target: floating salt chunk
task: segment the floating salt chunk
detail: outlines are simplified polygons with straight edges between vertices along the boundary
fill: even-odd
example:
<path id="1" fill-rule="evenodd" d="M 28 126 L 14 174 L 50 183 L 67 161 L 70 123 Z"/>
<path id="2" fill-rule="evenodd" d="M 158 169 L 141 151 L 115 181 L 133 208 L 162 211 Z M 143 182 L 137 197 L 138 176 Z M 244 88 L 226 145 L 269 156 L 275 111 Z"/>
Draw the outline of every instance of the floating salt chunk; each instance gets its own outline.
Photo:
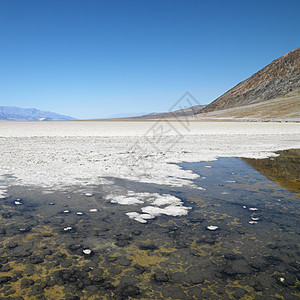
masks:
<path id="1" fill-rule="evenodd" d="M 129 217 L 129 218 L 141 223 L 145 224 L 146 222 L 147 224 L 147 220 L 146 220 L 142 217 L 140 216 L 143 215 L 149 215 L 150 217 L 150 214 L 142 214 L 135 212 L 129 212 L 125 214 Z"/>
<path id="2" fill-rule="evenodd" d="M 23 204 L 20 200 L 20 199 L 16 200 L 14 202 L 15 205 L 22 205 Z"/>
<path id="3" fill-rule="evenodd" d="M 93 212 L 97 212 L 99 210 L 97 209 L 91 209 L 88 211 Z"/>
<path id="4" fill-rule="evenodd" d="M 70 226 L 66 227 L 65 226 L 64 231 L 66 231 L 72 230 L 72 227 Z"/>
<path id="5" fill-rule="evenodd" d="M 208 166 L 204 166 L 207 168 L 211 168 L 211 166 L 207 165 Z"/>
<path id="6" fill-rule="evenodd" d="M 76 214 L 81 216 L 82 215 L 84 214 L 81 212 L 77 212 Z"/>
<path id="7" fill-rule="evenodd" d="M 251 220 L 254 221 L 258 221 L 259 219 L 259 217 L 251 217 Z"/>
<path id="8" fill-rule="evenodd" d="M 88 197 L 92 197 L 94 195 L 91 193 L 85 193 L 85 196 Z"/>
<path id="9" fill-rule="evenodd" d="M 279 281 L 282 283 L 286 282 L 285 281 L 285 278 L 281 277 L 279 277 Z"/>
<path id="10" fill-rule="evenodd" d="M 156 217 L 150 214 L 140 214 L 140 217 L 143 219 L 153 219 Z"/>
<path id="11" fill-rule="evenodd" d="M 68 210 L 64 210 L 63 213 L 70 213 L 70 211 Z"/>
<path id="12" fill-rule="evenodd" d="M 249 208 L 250 211 L 257 211 L 259 209 L 257 208 Z"/>
<path id="13" fill-rule="evenodd" d="M 252 224 L 257 224 L 257 222 L 255 221 L 250 221 L 247 223 Z"/>
<path id="14" fill-rule="evenodd" d="M 220 228 L 218 226 L 210 225 L 211 226 L 207 226 L 207 229 L 211 231 L 214 231 Z"/>
<path id="15" fill-rule="evenodd" d="M 241 208 L 245 209 L 248 207 L 244 206 Z"/>
<path id="16" fill-rule="evenodd" d="M 83 252 L 85 255 L 89 255 L 93 252 L 89 249 L 84 249 Z"/>

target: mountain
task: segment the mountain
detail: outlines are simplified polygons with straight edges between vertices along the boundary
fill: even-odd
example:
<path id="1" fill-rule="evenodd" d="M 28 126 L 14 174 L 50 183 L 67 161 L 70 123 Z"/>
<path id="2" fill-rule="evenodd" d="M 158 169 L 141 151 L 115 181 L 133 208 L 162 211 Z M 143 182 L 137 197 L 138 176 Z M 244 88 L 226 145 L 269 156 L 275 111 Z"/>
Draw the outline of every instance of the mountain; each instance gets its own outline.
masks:
<path id="1" fill-rule="evenodd" d="M 160 113 L 153 113 L 145 115 L 134 117 L 131 118 L 133 119 L 179 119 L 177 118 L 182 119 L 189 117 L 191 117 L 200 112 L 205 106 L 206 105 L 198 105 L 188 108 L 182 109 L 170 112 Z"/>
<path id="2" fill-rule="evenodd" d="M 140 116 L 145 115 L 148 113 L 146 112 L 142 112 L 138 113 L 121 113 L 112 115 L 107 118 L 121 118 L 136 117 Z"/>
<path id="3" fill-rule="evenodd" d="M 300 46 L 294 50 L 275 60 L 265 67 L 247 79 L 241 82 L 208 105 L 200 112 L 203 113 L 222 110 L 260 102 L 285 96 L 292 92 L 293 93 L 300 96 Z"/>
<path id="4" fill-rule="evenodd" d="M 273 99 L 235 107 L 226 109 L 213 111 L 206 113 L 200 113 L 194 116 L 195 119 L 221 119 L 225 120 L 227 119 L 238 120 L 261 121 L 271 120 L 274 121 L 300 121 L 300 96 L 299 92 L 295 91 L 288 94 L 284 96 Z"/>
<path id="5" fill-rule="evenodd" d="M 46 120 L 75 120 L 75 118 L 58 114 L 51 112 L 44 111 L 38 110 L 34 108 L 22 108 L 10 106 L 0 106 L 0 120 L 41 120 L 45 121 Z"/>

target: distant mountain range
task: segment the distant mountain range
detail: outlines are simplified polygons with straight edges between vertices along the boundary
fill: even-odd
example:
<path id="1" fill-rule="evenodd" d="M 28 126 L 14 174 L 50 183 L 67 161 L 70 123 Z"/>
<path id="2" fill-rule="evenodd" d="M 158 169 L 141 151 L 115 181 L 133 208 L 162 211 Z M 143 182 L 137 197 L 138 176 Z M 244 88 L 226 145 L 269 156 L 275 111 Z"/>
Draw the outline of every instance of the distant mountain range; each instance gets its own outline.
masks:
<path id="1" fill-rule="evenodd" d="M 161 119 L 165 118 L 172 119 L 185 118 L 193 116 L 201 111 L 206 105 L 197 105 L 189 108 L 182 109 L 170 112 L 160 113 L 153 113 L 145 115 L 133 117 L 132 119 Z"/>
<path id="2" fill-rule="evenodd" d="M 38 110 L 34 108 L 22 108 L 10 106 L 0 106 L 0 120 L 29 120 L 27 121 L 34 120 L 46 121 L 49 120 L 75 120 L 77 119 L 71 117 L 62 115 L 52 112 Z"/>

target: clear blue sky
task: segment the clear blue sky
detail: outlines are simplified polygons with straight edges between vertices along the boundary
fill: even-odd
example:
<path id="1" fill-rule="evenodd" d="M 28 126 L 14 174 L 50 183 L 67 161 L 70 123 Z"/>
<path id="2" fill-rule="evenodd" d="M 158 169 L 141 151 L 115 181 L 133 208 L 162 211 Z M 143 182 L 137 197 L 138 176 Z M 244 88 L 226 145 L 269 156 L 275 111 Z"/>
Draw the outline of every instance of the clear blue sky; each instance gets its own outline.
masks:
<path id="1" fill-rule="evenodd" d="M 210 102 L 227 90 L 248 77 L 275 59 L 299 46 L 300 36 L 300 0 L 247 1 L 139 0 L 106 1 L 98 0 L 0 0 L 0 106 L 5 105 L 24 107 L 33 107 L 81 118 L 104 117 L 120 113 L 166 111 L 188 89 L 202 104 Z"/>

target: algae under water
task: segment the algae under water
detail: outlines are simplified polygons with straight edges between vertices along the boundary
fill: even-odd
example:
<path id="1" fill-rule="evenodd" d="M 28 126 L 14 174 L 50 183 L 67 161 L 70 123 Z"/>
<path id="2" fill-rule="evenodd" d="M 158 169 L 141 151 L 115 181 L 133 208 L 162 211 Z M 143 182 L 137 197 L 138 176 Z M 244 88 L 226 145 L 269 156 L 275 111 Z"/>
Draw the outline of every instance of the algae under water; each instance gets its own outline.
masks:
<path id="1" fill-rule="evenodd" d="M 300 293 L 299 246 L 299 199 L 296 195 L 299 191 L 299 185 L 293 183 L 294 194 L 266 178 L 263 174 L 281 174 L 284 167 L 284 182 L 293 181 L 299 172 L 299 159 L 295 159 L 295 153 L 300 150 L 293 150 L 292 171 L 288 171 L 288 162 L 291 152 L 281 152 L 279 157 L 253 161 L 236 158 L 220 158 L 216 161 L 178 164 L 183 168 L 191 170 L 200 176 L 193 182 L 206 190 L 149 184 L 113 178 L 111 187 L 89 186 L 92 195 L 85 195 L 73 186 L 68 191 L 46 191 L 37 187 L 10 186 L 7 198 L 0 200 L 1 213 L 0 222 L 0 299 L 220 299 L 299 299 Z M 177 217 L 162 215 L 143 224 L 128 218 L 124 213 L 137 209 L 137 205 L 119 205 L 106 200 L 107 189 L 132 190 L 138 193 L 147 192 L 177 196 L 190 209 L 188 215 Z M 207 226 L 218 226 L 216 231 L 207 230 Z M 249 165 L 259 165 L 258 172 Z"/>

